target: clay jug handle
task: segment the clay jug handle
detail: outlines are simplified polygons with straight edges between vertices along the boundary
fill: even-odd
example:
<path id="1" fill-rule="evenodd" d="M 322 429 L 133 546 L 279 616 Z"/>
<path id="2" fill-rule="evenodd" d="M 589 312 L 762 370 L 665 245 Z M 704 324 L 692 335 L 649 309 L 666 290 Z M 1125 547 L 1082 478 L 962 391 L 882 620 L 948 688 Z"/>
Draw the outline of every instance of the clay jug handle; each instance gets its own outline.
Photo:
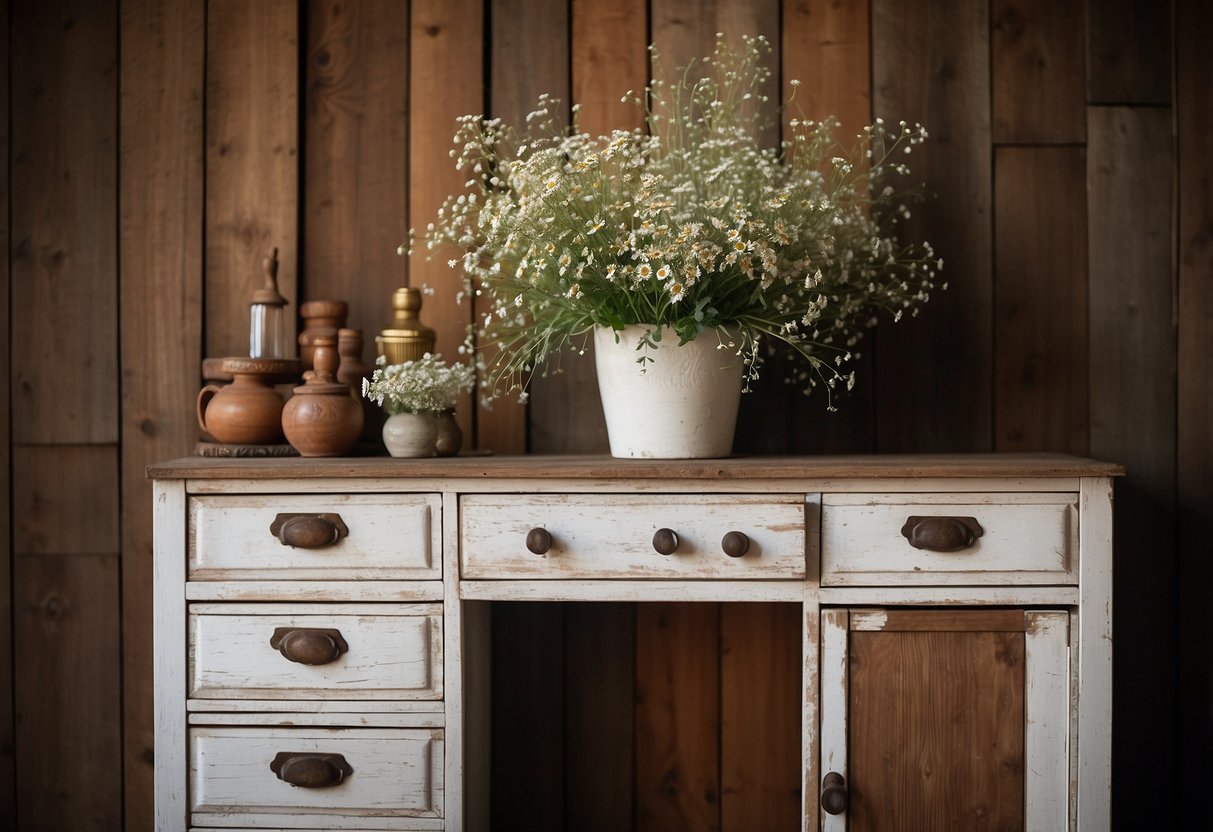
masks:
<path id="1" fill-rule="evenodd" d="M 205 412 L 210 401 L 222 388 L 220 385 L 208 384 L 201 389 L 197 398 L 197 416 L 198 424 L 203 432 L 209 434 L 209 431 L 205 423 Z"/>

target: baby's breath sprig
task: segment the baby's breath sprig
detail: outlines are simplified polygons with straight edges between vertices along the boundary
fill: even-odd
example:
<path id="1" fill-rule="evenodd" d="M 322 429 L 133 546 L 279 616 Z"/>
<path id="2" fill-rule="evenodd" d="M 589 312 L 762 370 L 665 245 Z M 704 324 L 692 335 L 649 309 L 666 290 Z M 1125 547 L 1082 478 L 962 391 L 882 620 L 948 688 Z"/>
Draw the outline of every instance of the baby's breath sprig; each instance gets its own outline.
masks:
<path id="1" fill-rule="evenodd" d="M 559 371 L 563 354 L 584 351 L 594 327 L 669 326 L 683 343 L 711 329 L 747 360 L 746 387 L 758 376 L 764 354 L 780 345 L 805 359 L 792 380 L 803 388 L 852 386 L 855 375 L 844 369 L 865 330 L 883 313 L 896 320 L 927 302 L 942 264 L 928 243 L 902 245 L 894 232 L 920 193 L 896 185 L 908 172 L 904 156 L 928 137 L 925 128 L 901 122 L 894 128 L 877 119 L 846 149 L 836 144 L 837 121 L 792 118 L 780 148 L 764 147 L 760 140 L 774 108 L 761 106 L 771 48 L 763 37 L 745 38 L 745 49 L 735 53 L 719 35 L 715 52 L 671 81 L 660 71 L 646 90 L 623 95 L 644 110 L 646 129 L 620 130 L 594 138 L 573 127 L 561 128 L 563 110 L 555 99 L 542 96 L 520 131 L 481 116 L 463 116 L 455 136 L 454 164 L 468 175 L 467 191 L 450 196 L 424 234 L 426 248 L 461 251 L 447 262 L 464 273 L 464 296 L 474 296 L 483 381 L 490 394 L 524 388 L 533 375 Z"/>
<path id="2" fill-rule="evenodd" d="M 472 390 L 475 378 L 474 370 L 469 364 L 445 364 L 440 354 L 425 353 L 421 359 L 388 365 L 382 355 L 377 360 L 378 365 L 369 380 L 363 378 L 362 395 L 375 402 L 391 414 L 404 413 L 438 413 L 455 407 L 459 396 Z"/>

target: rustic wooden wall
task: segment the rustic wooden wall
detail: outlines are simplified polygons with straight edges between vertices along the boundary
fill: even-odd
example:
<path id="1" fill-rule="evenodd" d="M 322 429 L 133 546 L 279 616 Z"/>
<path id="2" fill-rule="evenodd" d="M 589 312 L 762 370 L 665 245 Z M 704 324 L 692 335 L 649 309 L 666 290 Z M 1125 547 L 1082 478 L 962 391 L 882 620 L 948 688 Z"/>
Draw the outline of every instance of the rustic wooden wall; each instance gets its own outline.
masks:
<path id="1" fill-rule="evenodd" d="M 0 18 L 0 236 L 5 254 L 0 267 L 0 436 L 0 728 L 0 827 L 23 829 L 151 829 L 150 496 L 144 465 L 191 451 L 200 358 L 242 352 L 246 302 L 265 252 L 280 248 L 283 292 L 293 301 L 342 297 L 368 337 L 384 323 L 392 289 L 409 281 L 434 287 L 423 314 L 451 355 L 470 316 L 444 263 L 407 262 L 393 253 L 409 225 L 424 225 L 444 195 L 461 185 L 446 156 L 454 115 L 483 111 L 517 121 L 541 90 L 583 102 L 582 124 L 595 132 L 636 122 L 618 95 L 645 82 L 649 39 L 672 57 L 704 53 L 717 33 L 763 32 L 773 41 L 781 90 L 796 76 L 807 115 L 838 114 L 852 131 L 875 116 L 925 122 L 933 138 L 910 162 L 937 196 L 914 212 L 913 229 L 937 244 L 950 286 L 916 319 L 880 329 L 867 342 L 857 390 L 836 415 L 769 378 L 743 405 L 738 452 L 1059 450 L 1123 461 L 1130 473 L 1117 489 L 1115 816 L 1118 829 L 1211 826 L 1213 681 L 1213 551 L 1213 169 L 1208 91 L 1213 85 L 1213 12 L 1200 0 L 473 0 L 10 0 Z M 783 605 L 504 605 L 494 610 L 498 675 L 517 695 L 496 700 L 497 825 L 537 828 L 669 828 L 682 818 L 701 828 L 788 827 L 797 806 L 794 754 L 797 616 Z M 530 405 L 460 410 L 471 443 L 500 452 L 602 451 L 606 443 L 590 364 L 570 358 L 565 373 L 537 383 Z"/>

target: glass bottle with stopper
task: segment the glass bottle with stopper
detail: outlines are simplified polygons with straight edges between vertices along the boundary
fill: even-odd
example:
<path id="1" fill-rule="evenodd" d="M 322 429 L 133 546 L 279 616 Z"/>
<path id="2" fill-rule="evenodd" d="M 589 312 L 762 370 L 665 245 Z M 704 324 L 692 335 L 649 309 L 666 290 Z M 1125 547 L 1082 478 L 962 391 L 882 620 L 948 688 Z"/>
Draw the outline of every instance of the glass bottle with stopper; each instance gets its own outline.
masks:
<path id="1" fill-rule="evenodd" d="M 287 325 L 285 308 L 288 302 L 279 292 L 277 284 L 278 259 L 276 247 L 272 254 L 261 261 L 264 278 L 264 285 L 253 293 L 250 309 L 250 358 L 287 358 Z"/>

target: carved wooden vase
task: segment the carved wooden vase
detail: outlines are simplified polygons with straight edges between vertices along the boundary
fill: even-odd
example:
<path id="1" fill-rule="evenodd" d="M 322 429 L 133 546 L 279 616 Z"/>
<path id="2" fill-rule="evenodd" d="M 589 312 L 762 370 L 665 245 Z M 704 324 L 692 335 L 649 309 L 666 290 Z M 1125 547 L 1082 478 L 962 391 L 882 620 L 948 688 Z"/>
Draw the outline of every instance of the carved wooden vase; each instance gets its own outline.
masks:
<path id="1" fill-rule="evenodd" d="M 294 394 L 284 407 L 282 414 L 282 426 L 289 443 L 304 457 L 323 457 L 340 456 L 348 452 L 359 438 L 363 423 L 363 412 L 360 403 L 352 397 L 350 387 L 337 381 L 335 375 L 337 364 L 336 337 L 321 336 L 316 339 L 313 357 L 314 372 L 304 385 L 294 388 Z"/>

